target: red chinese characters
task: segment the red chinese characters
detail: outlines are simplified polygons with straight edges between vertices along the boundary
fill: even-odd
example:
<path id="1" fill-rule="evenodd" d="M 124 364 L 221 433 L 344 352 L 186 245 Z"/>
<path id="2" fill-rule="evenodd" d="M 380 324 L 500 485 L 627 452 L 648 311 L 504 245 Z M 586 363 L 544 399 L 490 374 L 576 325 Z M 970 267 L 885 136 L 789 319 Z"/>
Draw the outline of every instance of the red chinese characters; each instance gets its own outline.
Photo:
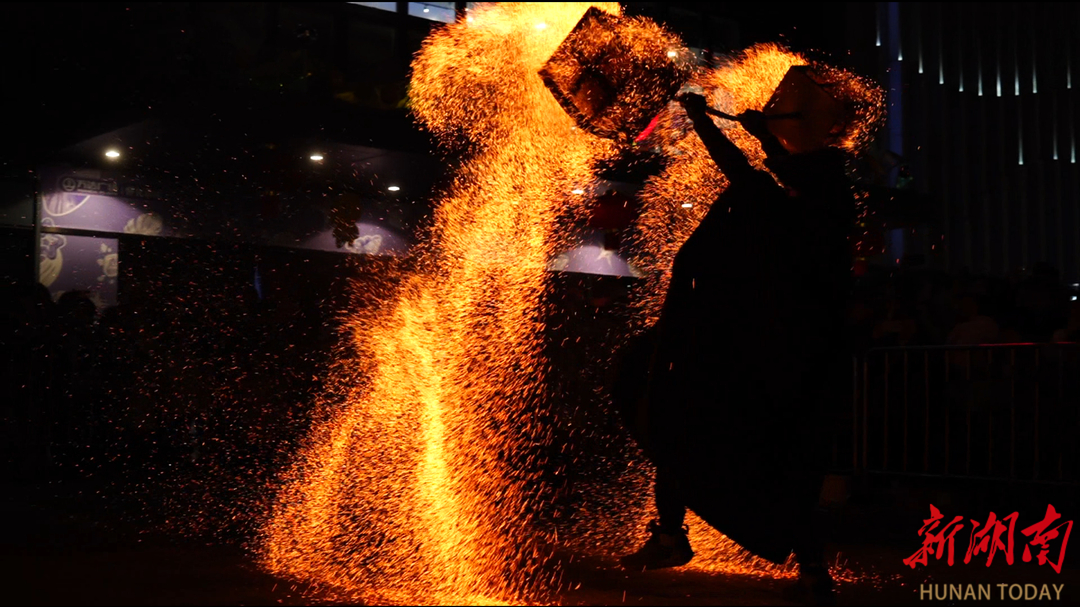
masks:
<path id="1" fill-rule="evenodd" d="M 1037 560 L 1039 565 L 1049 564 L 1056 572 L 1060 574 L 1068 539 L 1073 525 L 1073 521 L 1066 521 L 1052 528 L 1049 526 L 1062 517 L 1056 510 L 1049 504 L 1044 519 L 1040 522 L 1022 530 L 1022 534 L 1029 537 L 1035 535 L 1024 549 L 1023 558 L 1024 562 L 1031 562 L 1030 548 L 1034 546 L 1038 548 Z M 1050 550 L 1050 542 L 1058 537 L 1062 535 L 1061 544 L 1057 562 L 1050 561 L 1047 556 Z M 1065 528 L 1063 535 L 1058 532 L 1063 526 Z"/>
<path id="2" fill-rule="evenodd" d="M 909 566 L 913 569 L 918 565 L 927 565 L 929 555 L 933 553 L 936 559 L 940 560 L 947 545 L 948 549 L 948 562 L 951 567 L 954 561 L 954 540 L 956 533 L 963 527 L 962 516 L 957 516 L 937 533 L 933 533 L 944 517 L 936 507 L 930 504 L 931 518 L 924 521 L 924 525 L 918 532 L 920 536 L 924 536 L 922 548 L 911 556 L 903 560 L 904 564 Z"/>
<path id="3" fill-rule="evenodd" d="M 1049 564 L 1054 571 L 1060 574 L 1073 521 L 1059 521 L 1061 515 L 1049 504 L 1042 521 L 1021 530 L 1021 535 L 1031 538 L 1023 550 L 1023 562 L 1029 562 L 1035 559 L 1039 565 Z M 964 559 L 965 564 L 970 563 L 973 557 L 986 554 L 986 567 L 990 567 L 996 554 L 1000 551 L 1009 565 L 1014 564 L 1014 545 L 1016 524 L 1020 514 L 1015 512 L 999 519 L 992 511 L 984 524 L 975 519 L 971 519 L 971 531 Z M 917 535 L 924 537 L 922 547 L 902 562 L 913 569 L 920 565 L 927 565 L 931 554 L 939 561 L 948 550 L 947 562 L 951 567 L 954 563 L 954 543 L 956 535 L 964 525 L 961 516 L 956 516 L 948 524 L 941 526 L 945 518 L 935 506 L 930 505 L 931 517 L 924 522 Z M 1056 561 L 1049 556 L 1056 549 Z M 1032 548 L 1036 554 L 1032 557 Z"/>
<path id="4" fill-rule="evenodd" d="M 965 564 L 969 563 L 972 557 L 984 553 L 988 554 L 986 566 L 990 566 L 998 549 L 1005 551 L 1005 560 L 1010 566 L 1014 561 L 1014 532 L 1018 513 L 1014 513 L 998 520 L 995 513 L 991 512 L 986 523 L 981 531 L 977 531 L 980 524 L 975 518 L 971 520 L 973 526 L 967 553 L 964 560 Z M 1002 543 L 1002 535 L 1008 531 L 1008 544 Z M 1003 521 L 1008 521 L 1008 527 L 1004 526 Z"/>

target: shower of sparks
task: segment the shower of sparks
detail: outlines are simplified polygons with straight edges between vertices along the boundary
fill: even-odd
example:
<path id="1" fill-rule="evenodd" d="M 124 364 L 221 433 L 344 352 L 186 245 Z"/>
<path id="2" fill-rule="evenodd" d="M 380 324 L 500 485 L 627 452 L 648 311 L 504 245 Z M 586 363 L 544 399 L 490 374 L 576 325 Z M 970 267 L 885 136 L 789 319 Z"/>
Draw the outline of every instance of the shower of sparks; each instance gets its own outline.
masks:
<path id="1" fill-rule="evenodd" d="M 639 253 L 632 259 L 636 267 L 645 270 L 646 284 L 640 289 L 643 318 L 649 325 L 657 319 L 675 253 L 705 215 L 713 202 L 726 186 L 726 179 L 716 168 L 700 139 L 695 136 L 681 107 L 674 105 L 661 117 L 658 140 L 668 160 L 662 173 L 647 182 L 641 194 L 644 203 L 636 229 L 635 240 Z M 790 67 L 810 64 L 806 58 L 776 44 L 761 44 L 750 48 L 721 67 L 700 72 L 690 84 L 705 91 L 712 105 L 729 114 L 763 108 Z M 855 114 L 842 144 L 848 151 L 857 151 L 865 146 L 882 123 L 884 116 L 884 92 L 874 84 L 850 73 L 815 63 L 814 70 L 824 80 L 838 84 L 832 91 Z M 765 154 L 758 141 L 743 129 L 725 121 L 719 121 L 725 133 L 748 157 L 757 168 L 764 169 Z M 693 203 L 691 213 L 677 213 L 673 210 L 683 202 Z"/>
<path id="2" fill-rule="evenodd" d="M 485 5 L 469 12 L 473 20 L 444 26 L 428 38 L 414 61 L 410 95 L 415 116 L 434 134 L 466 155 L 436 212 L 428 247 L 390 305 L 378 314 L 355 313 L 351 323 L 355 354 L 344 366 L 345 402 L 330 405 L 279 495 L 274 514 L 266 529 L 265 561 L 271 571 L 335 587 L 365 600 L 438 604 L 544 601 L 540 593 L 555 584 L 543 566 L 554 537 L 530 523 L 543 499 L 536 476 L 548 437 L 535 412 L 545 365 L 539 354 L 547 260 L 557 243 L 556 220 L 584 208 L 570 192 L 593 182 L 592 165 L 609 154 L 613 144 L 578 130 L 538 77 L 538 71 L 590 4 L 502 3 Z M 599 7 L 617 13 L 617 3 Z"/>
<path id="3" fill-rule="evenodd" d="M 552 498 L 540 477 L 554 430 L 543 418 L 545 361 L 542 356 L 547 261 L 566 244 L 561 227 L 585 217 L 587 193 L 596 189 L 595 167 L 616 154 L 615 144 L 577 129 L 536 73 L 587 10 L 589 3 L 490 3 L 471 10 L 468 19 L 437 29 L 414 59 L 410 95 L 413 111 L 423 125 L 464 158 L 439 202 L 426 244 L 411 272 L 400 277 L 389 303 L 350 311 L 349 340 L 309 440 L 285 478 L 263 532 L 263 563 L 274 573 L 334 589 L 351 599 L 414 604 L 487 604 L 549 601 L 561 585 L 556 550 L 608 557 L 636 546 L 651 515 L 650 469 L 625 435 L 587 435 L 625 454 L 621 477 L 589 488 L 574 520 L 547 525 L 539 514 Z M 726 184 L 677 103 L 664 110 L 651 137 L 668 161 L 664 170 L 646 184 L 634 240 L 646 279 L 637 291 L 637 329 L 656 320 L 673 256 Z M 729 113 L 762 108 L 790 66 L 808 64 L 804 58 L 776 45 L 759 45 L 718 68 L 696 72 L 690 84 L 705 91 L 713 105 Z M 697 569 L 779 577 L 793 575 L 794 565 L 777 566 L 756 558 L 698 519 L 690 517 Z M 824 65 L 816 67 L 856 114 L 843 145 L 853 150 L 864 145 L 882 120 L 883 94 L 875 85 Z M 757 141 L 740 128 L 730 127 L 727 134 L 761 168 L 764 155 Z M 639 38 L 667 36 L 655 23 L 637 19 Z M 597 3 L 600 9 L 617 15 L 616 3 Z"/>

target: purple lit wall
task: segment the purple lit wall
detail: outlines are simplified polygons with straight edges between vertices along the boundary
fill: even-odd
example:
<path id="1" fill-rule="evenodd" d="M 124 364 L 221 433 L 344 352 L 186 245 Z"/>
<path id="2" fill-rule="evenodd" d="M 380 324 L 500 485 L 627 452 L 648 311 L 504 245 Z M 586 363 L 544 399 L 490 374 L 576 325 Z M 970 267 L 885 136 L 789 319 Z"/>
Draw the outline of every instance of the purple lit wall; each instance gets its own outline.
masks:
<path id="1" fill-rule="evenodd" d="M 46 233 L 41 236 L 39 264 L 40 282 L 47 287 L 55 300 L 65 292 L 73 290 L 87 291 L 99 308 L 112 306 L 117 303 L 118 239 L 86 236 Z"/>
<path id="2" fill-rule="evenodd" d="M 40 217 L 41 225 L 47 227 L 66 228 L 104 232 L 165 236 L 169 234 L 167 218 L 163 212 L 165 206 L 158 202 L 135 197 L 146 191 L 120 181 L 99 171 L 81 171 L 53 168 L 41 170 L 41 194 Z"/>

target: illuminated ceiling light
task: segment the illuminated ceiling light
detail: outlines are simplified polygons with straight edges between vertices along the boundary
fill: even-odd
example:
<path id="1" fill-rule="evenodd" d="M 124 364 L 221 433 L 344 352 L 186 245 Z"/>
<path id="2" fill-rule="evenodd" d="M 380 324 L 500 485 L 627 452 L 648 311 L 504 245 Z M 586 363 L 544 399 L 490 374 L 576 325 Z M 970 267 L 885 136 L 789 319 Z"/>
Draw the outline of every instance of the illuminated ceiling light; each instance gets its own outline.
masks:
<path id="1" fill-rule="evenodd" d="M 105 156 L 112 159 L 118 158 L 120 155 L 119 151 L 113 150 L 109 150 L 105 152 Z"/>
<path id="2" fill-rule="evenodd" d="M 400 190 L 400 187 L 398 186 L 390 186 L 386 189 L 391 192 L 396 192 Z"/>
<path id="3" fill-rule="evenodd" d="M 678 53 L 675 51 L 668 51 L 667 56 L 670 58 L 676 58 Z"/>
<path id="4" fill-rule="evenodd" d="M 693 206 L 693 204 L 688 202 L 686 203 L 682 203 L 682 208 L 687 209 L 692 208 Z"/>
<path id="5" fill-rule="evenodd" d="M 315 161 L 321 161 L 324 159 L 323 155 L 319 154 L 314 154 L 310 156 L 310 160 Z"/>
<path id="6" fill-rule="evenodd" d="M 584 190 L 579 188 L 580 189 L 576 189 L 572 190 L 572 194 L 577 195 L 581 195 L 585 193 Z"/>
<path id="7" fill-rule="evenodd" d="M 536 26 L 535 26 L 537 30 L 542 30 L 546 28 L 547 24 L 543 22 L 536 24 Z"/>
<path id="8" fill-rule="evenodd" d="M 425 13 L 429 13 L 430 11 L 430 9 L 428 8 L 424 8 L 423 11 Z"/>

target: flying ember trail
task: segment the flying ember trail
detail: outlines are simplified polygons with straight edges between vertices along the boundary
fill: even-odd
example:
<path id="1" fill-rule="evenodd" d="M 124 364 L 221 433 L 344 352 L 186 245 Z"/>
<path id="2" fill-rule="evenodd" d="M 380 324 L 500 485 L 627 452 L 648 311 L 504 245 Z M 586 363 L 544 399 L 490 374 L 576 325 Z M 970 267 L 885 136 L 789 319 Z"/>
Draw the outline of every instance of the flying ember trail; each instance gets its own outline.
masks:
<path id="1" fill-rule="evenodd" d="M 584 217 L 587 209 L 573 191 L 597 188 L 596 166 L 617 154 L 617 144 L 578 129 L 537 73 L 591 5 L 618 15 L 617 3 L 492 3 L 478 6 L 465 18 L 434 31 L 414 60 L 410 99 L 417 119 L 462 159 L 439 204 L 415 269 L 398 283 L 388 304 L 351 313 L 349 341 L 333 378 L 338 389 L 321 404 L 311 435 L 285 479 L 263 531 L 263 563 L 274 573 L 335 590 L 350 599 L 411 604 L 483 604 L 553 601 L 560 575 L 552 557 L 556 550 L 592 550 L 630 545 L 647 517 L 648 469 L 638 462 L 624 479 L 594 494 L 625 505 L 598 510 L 619 515 L 576 520 L 573 544 L 537 517 L 549 497 L 540 481 L 552 424 L 540 415 L 546 366 L 542 355 L 547 265 L 567 231 L 558 229 Z M 646 185 L 636 236 L 637 263 L 649 274 L 639 290 L 639 327 L 652 322 L 663 294 L 672 257 L 726 183 L 674 103 L 662 114 L 647 142 L 670 158 L 665 171 Z M 729 112 L 762 107 L 788 67 L 806 60 L 779 47 L 753 48 L 726 67 L 697 73 L 690 83 L 705 89 L 714 105 Z M 780 575 L 787 573 L 752 557 L 703 523 L 693 529 L 705 569 Z M 678 39 L 647 19 L 634 19 L 635 49 L 653 45 L 687 52 Z M 759 160 L 763 155 L 740 130 L 732 137 Z M 678 207 L 687 200 L 695 203 L 691 214 Z M 627 443 L 624 435 L 601 440 Z"/>

